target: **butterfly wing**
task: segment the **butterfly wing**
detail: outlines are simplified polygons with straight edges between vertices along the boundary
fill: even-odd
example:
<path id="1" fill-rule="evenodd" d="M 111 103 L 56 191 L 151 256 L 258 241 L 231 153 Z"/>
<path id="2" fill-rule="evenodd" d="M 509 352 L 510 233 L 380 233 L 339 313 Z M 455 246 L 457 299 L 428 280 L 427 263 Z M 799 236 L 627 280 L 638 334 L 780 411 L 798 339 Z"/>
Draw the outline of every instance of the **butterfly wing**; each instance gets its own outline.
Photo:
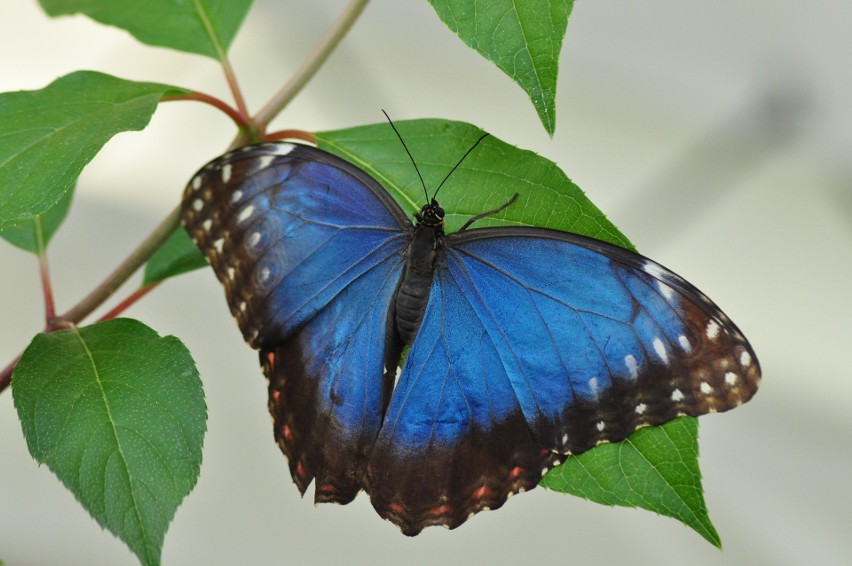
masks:
<path id="1" fill-rule="evenodd" d="M 187 186 L 182 211 L 184 225 L 209 260 L 225 288 L 228 302 L 246 340 L 261 353 L 261 363 L 269 380 L 269 404 L 276 440 L 287 455 L 292 477 L 302 493 L 315 478 L 317 501 L 349 502 L 359 490 L 367 458 L 380 427 L 384 405 L 392 385 L 393 372 L 384 372 L 385 365 L 395 368 L 395 360 L 385 363 L 388 310 L 403 267 L 403 252 L 411 225 L 400 208 L 380 185 L 360 169 L 321 150 L 296 144 L 276 143 L 247 147 L 219 158 L 200 171 Z"/>
<path id="2" fill-rule="evenodd" d="M 479 510 L 498 507 L 514 492 L 535 487 L 546 468 L 570 453 L 578 454 L 602 442 L 620 441 L 641 426 L 660 424 L 679 416 L 728 410 L 750 399 L 759 384 L 760 372 L 755 353 L 735 325 L 702 292 L 659 264 L 616 246 L 572 234 L 534 228 L 486 228 L 449 235 L 422 324 L 388 408 L 388 414 L 373 453 L 367 481 L 376 510 L 411 535 L 434 523 L 455 527 Z"/>

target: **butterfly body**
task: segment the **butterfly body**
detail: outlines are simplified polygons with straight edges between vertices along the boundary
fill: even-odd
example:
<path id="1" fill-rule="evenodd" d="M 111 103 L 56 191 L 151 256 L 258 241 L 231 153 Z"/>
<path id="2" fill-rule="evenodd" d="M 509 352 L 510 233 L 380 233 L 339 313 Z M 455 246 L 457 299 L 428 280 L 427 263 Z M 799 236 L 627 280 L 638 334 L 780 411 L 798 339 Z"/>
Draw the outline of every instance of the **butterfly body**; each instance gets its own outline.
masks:
<path id="1" fill-rule="evenodd" d="M 412 344 L 422 321 L 433 280 L 436 260 L 439 252 L 439 246 L 443 237 L 443 222 L 438 220 L 437 202 L 426 206 L 418 217 L 431 219 L 428 223 L 419 221 L 413 232 L 412 237 L 405 254 L 406 262 L 394 302 L 396 331 L 401 340 L 408 345 Z M 438 208 L 441 220 L 444 211 Z"/>
<path id="2" fill-rule="evenodd" d="M 188 184 L 183 203 L 183 224 L 212 264 L 246 340 L 260 351 L 261 364 L 269 382 L 269 404 L 276 440 L 288 459 L 291 475 L 302 494 L 314 481 L 316 501 L 346 503 L 365 489 L 378 513 L 412 536 L 428 525 L 458 526 L 479 510 L 498 508 L 511 494 L 533 488 L 550 467 L 601 442 L 621 441 L 640 426 L 661 424 L 679 416 L 728 410 L 748 400 L 758 388 L 760 369 L 753 351 L 737 327 L 703 294 L 671 271 L 640 255 L 597 240 L 560 231 L 525 227 L 474 228 L 444 235 L 442 209 L 433 199 L 411 221 L 379 182 L 351 164 L 314 147 L 277 143 L 246 147 L 211 162 Z M 397 369 L 404 343 L 412 347 L 400 373 Z"/>

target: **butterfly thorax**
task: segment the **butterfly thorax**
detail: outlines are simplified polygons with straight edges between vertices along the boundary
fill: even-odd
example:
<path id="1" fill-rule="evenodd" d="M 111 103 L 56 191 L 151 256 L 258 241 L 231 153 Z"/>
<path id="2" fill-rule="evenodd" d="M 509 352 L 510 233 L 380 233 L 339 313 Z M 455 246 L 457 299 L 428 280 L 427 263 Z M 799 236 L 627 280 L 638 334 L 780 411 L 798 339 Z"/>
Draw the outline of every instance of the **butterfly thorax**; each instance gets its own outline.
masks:
<path id="1" fill-rule="evenodd" d="M 444 211 L 433 198 L 431 203 L 424 205 L 420 212 L 415 215 L 417 222 L 412 239 L 405 253 L 405 268 L 395 298 L 394 320 L 397 333 L 405 344 L 411 345 L 420 327 L 432 284 L 438 247 L 443 234 L 443 223 Z"/>

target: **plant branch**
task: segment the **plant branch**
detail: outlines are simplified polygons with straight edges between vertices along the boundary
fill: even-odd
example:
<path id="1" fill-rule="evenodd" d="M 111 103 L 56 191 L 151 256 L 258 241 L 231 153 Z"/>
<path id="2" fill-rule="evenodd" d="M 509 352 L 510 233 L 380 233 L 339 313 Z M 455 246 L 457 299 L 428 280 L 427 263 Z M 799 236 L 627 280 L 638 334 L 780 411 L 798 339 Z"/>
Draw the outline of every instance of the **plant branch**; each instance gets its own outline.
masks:
<path id="1" fill-rule="evenodd" d="M 315 74 L 333 51 L 352 26 L 366 5 L 369 0 L 351 0 L 336 21 L 302 65 L 290 79 L 255 116 L 254 122 L 259 131 L 264 131 L 271 120 L 281 112 Z"/>
<path id="2" fill-rule="evenodd" d="M 138 269 L 143 265 L 180 225 L 180 208 L 176 207 L 130 255 L 86 297 L 68 311 L 58 317 L 58 321 L 77 323 L 92 312 L 106 300 Z"/>

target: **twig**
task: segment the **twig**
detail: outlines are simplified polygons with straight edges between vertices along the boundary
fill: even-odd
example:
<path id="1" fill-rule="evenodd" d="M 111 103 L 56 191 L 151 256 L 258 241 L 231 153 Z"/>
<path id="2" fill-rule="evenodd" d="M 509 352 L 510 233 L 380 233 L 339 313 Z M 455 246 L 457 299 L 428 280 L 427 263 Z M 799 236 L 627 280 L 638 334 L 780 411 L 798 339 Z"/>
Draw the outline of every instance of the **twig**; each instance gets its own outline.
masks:
<path id="1" fill-rule="evenodd" d="M 59 316 L 58 319 L 65 322 L 77 323 L 92 312 L 111 296 L 137 269 L 143 265 L 180 225 L 180 208 L 176 207 L 134 251 L 127 258 L 88 295 L 77 304 L 65 313 Z"/>
<path id="2" fill-rule="evenodd" d="M 277 116 L 315 74 L 352 26 L 366 5 L 369 0 L 351 0 L 339 17 L 302 65 L 290 79 L 255 116 L 254 122 L 259 131 L 263 131 L 272 119 Z"/>

